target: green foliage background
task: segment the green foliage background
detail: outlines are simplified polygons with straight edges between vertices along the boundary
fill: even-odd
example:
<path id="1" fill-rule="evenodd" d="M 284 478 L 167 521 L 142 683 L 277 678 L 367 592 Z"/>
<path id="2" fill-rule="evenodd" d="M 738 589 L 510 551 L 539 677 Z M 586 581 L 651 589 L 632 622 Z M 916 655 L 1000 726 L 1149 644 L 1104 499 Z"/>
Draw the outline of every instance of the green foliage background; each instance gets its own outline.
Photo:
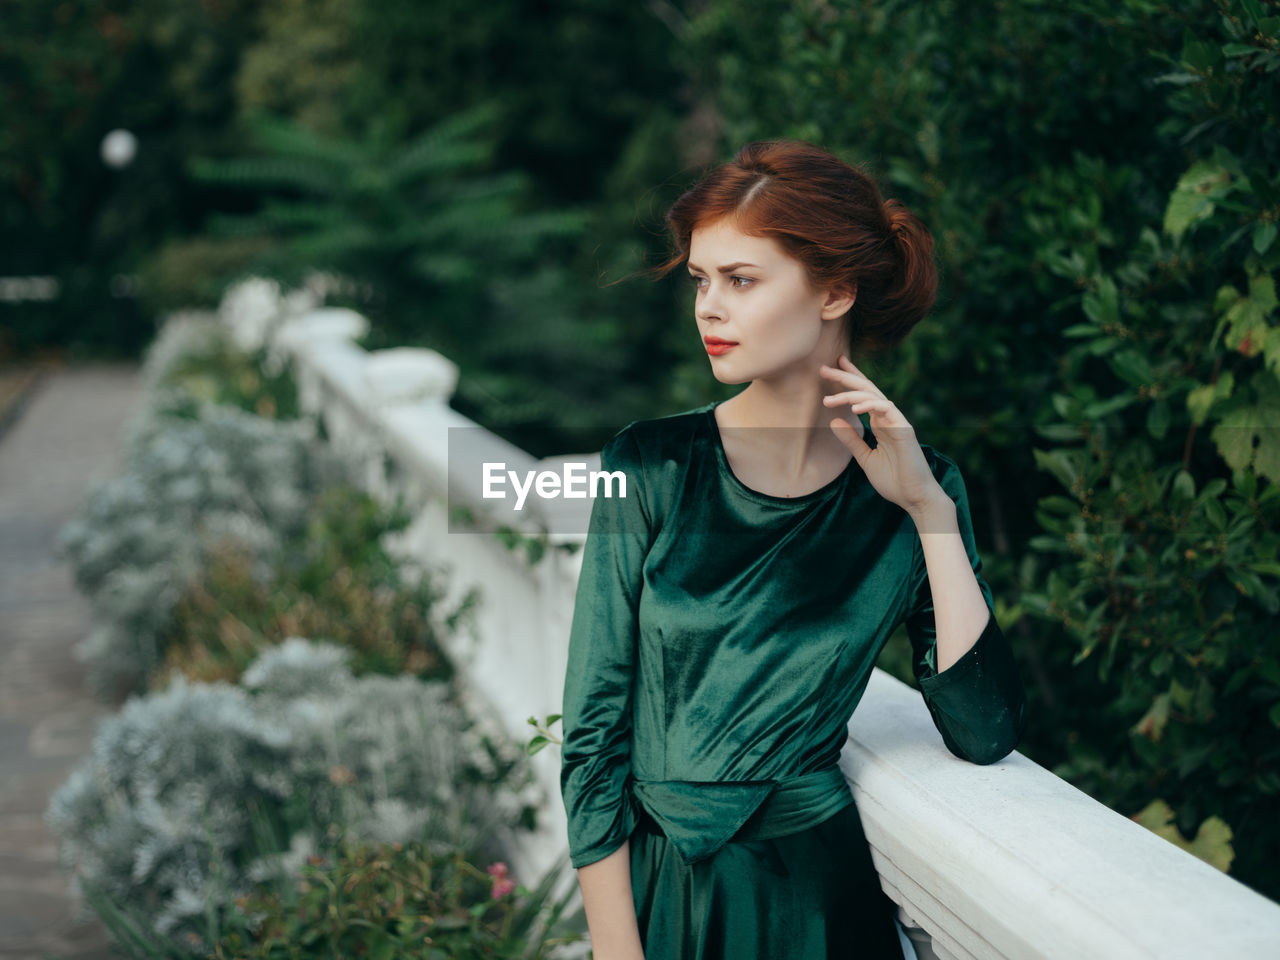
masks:
<path id="1" fill-rule="evenodd" d="M 1 352 L 78 342 L 83 350 L 129 349 L 145 340 L 156 310 L 212 299 L 224 281 L 251 268 L 289 279 L 317 265 L 351 278 L 349 301 L 376 323 L 369 345 L 440 344 L 464 371 L 455 406 L 539 455 L 597 448 L 623 423 L 728 395 L 707 373 L 675 283 L 620 282 L 662 251 L 661 210 L 705 168 L 753 137 L 802 136 L 866 165 L 932 227 L 943 276 L 940 303 L 898 354 L 868 371 L 927 441 L 957 459 L 965 473 L 985 566 L 1035 704 L 1024 751 L 1116 809 L 1167 833 L 1167 817 L 1200 853 L 1275 900 L 1280 898 L 1280 829 L 1273 814 L 1280 785 L 1280 653 L 1277 649 L 1280 375 L 1275 278 L 1280 262 L 1280 5 L 1272 0 L 997 0 L 984 4 L 890 0 L 695 0 L 633 4 L 562 0 L 376 5 L 363 0 L 245 0 L 173 7 L 151 0 L 39 5 L 0 0 L 0 99 L 9 121 L 0 130 L 0 274 L 57 274 L 64 294 L 57 304 L 0 304 Z M 112 174 L 97 161 L 97 142 L 114 125 L 135 131 L 143 147 L 133 167 Z M 138 277 L 138 298 L 108 295 L 115 274 Z"/>
<path id="2" fill-rule="evenodd" d="M 1276 241 L 1280 9 L 1265 3 L 850 3 L 710 3 L 684 32 L 705 89 L 717 92 L 727 143 L 780 135 L 810 138 L 869 166 L 926 219 L 938 239 L 945 291 L 929 322 L 874 380 L 906 407 L 920 437 L 957 456 L 968 478 L 992 582 L 1016 605 L 1005 610 L 1037 705 L 1024 751 L 1121 811 L 1161 828 L 1159 798 L 1200 853 L 1274 898 L 1280 896 L 1274 809 L 1280 782 L 1280 653 L 1276 645 L 1280 439 L 1275 404 L 1280 357 L 1273 282 L 1280 255 Z"/>

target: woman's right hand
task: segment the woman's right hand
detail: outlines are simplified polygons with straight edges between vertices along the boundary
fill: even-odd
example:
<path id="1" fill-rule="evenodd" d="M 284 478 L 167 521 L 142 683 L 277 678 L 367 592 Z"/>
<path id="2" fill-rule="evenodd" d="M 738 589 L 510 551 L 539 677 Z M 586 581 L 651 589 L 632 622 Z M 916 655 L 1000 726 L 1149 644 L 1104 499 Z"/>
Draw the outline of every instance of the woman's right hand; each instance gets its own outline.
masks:
<path id="1" fill-rule="evenodd" d="M 645 960 L 638 928 L 630 876 L 629 841 L 624 841 L 621 847 L 602 859 L 578 869 L 578 877 L 591 939 L 593 960 Z"/>

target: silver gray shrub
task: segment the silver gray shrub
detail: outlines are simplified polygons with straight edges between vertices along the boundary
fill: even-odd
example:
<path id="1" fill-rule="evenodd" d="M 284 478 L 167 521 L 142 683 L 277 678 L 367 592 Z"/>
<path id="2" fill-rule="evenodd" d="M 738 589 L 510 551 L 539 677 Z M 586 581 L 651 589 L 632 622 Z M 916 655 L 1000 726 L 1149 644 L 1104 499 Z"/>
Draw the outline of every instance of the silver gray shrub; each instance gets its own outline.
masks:
<path id="1" fill-rule="evenodd" d="M 231 337 L 216 313 L 191 310 L 169 314 L 147 348 L 141 365 L 140 374 L 144 389 L 153 394 L 161 393 L 164 382 L 180 364 L 190 359 L 213 356 L 227 349 L 232 343 Z"/>
<path id="2" fill-rule="evenodd" d="M 91 755 L 53 796 L 47 818 L 59 841 L 60 854 L 79 886 L 91 885 L 176 948 L 197 956 L 208 947 L 205 914 L 246 891 L 252 881 L 295 871 L 307 855 L 324 847 L 336 825 L 355 840 L 449 844 L 485 856 L 500 856 L 508 846 L 531 775 L 517 746 L 504 742 L 496 752 L 476 749 L 477 730 L 450 699 L 445 685 L 408 677 L 351 676 L 344 648 L 292 638 L 260 655 L 237 685 L 188 683 L 178 675 L 166 690 L 130 700 L 120 713 L 102 722 Z M 269 814 L 276 824 L 275 844 L 264 844 L 255 831 L 255 811 Z"/>
<path id="3" fill-rule="evenodd" d="M 314 497 L 327 485 L 349 479 L 351 469 L 317 439 L 313 422 L 265 419 L 227 405 L 202 404 L 197 419 L 144 414 L 131 432 L 119 476 L 95 483 L 60 534 L 59 545 L 79 585 L 92 601 L 95 627 L 77 650 L 89 667 L 91 685 L 102 694 L 124 685 L 140 688 L 163 659 L 158 642 L 188 581 L 198 572 L 210 547 L 227 537 L 248 548 L 256 559 L 255 575 L 266 578 L 274 551 L 288 538 L 303 532 Z"/>

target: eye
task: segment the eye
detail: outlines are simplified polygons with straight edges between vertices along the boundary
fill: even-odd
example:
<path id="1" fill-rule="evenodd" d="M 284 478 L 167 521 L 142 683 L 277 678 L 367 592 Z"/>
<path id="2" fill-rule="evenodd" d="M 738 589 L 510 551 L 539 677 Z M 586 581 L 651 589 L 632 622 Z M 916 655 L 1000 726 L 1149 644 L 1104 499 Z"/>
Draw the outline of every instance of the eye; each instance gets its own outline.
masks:
<path id="1" fill-rule="evenodd" d="M 695 288 L 701 288 L 705 282 L 706 278 L 700 275 L 690 274 L 689 279 Z"/>
<path id="2" fill-rule="evenodd" d="M 754 279 L 741 276 L 733 276 L 730 278 L 732 284 L 736 287 L 744 287 L 752 283 Z"/>

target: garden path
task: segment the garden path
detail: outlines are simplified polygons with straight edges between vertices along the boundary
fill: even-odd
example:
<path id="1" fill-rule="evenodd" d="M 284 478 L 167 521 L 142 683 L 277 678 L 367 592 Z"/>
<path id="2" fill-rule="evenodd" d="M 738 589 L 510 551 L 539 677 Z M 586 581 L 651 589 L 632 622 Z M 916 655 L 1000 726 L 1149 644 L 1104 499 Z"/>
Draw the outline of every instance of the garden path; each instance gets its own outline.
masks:
<path id="1" fill-rule="evenodd" d="M 89 750 L 98 721 L 116 710 L 116 705 L 96 701 L 86 687 L 84 667 L 72 657 L 72 648 L 90 629 L 89 602 L 76 590 L 68 566 L 55 557 L 55 536 L 96 476 L 111 476 L 117 468 L 122 426 L 142 394 L 138 366 L 123 364 L 46 367 L 40 375 L 23 377 L 20 397 L 6 397 L 0 424 L 0 855 L 0 960 L 107 960 L 112 957 L 103 928 L 96 918 L 79 916 L 80 902 L 70 897 L 67 875 L 58 867 L 54 841 L 42 819 L 50 797 Z"/>

